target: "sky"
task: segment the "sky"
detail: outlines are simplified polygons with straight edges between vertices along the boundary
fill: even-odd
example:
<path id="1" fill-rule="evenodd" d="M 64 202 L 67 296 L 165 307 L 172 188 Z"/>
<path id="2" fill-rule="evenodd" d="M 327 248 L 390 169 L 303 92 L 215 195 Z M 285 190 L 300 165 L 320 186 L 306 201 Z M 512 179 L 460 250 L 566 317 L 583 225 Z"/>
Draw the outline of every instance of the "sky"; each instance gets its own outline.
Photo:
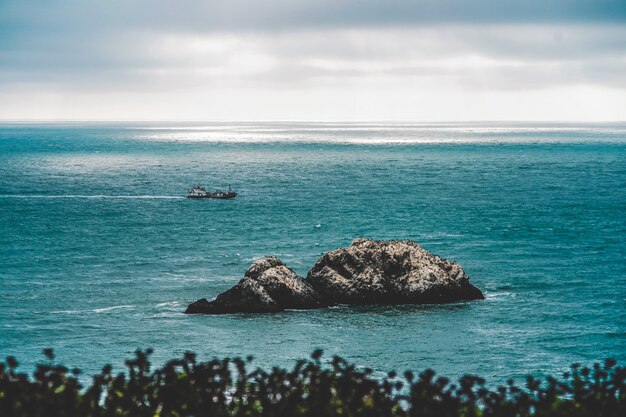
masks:
<path id="1" fill-rule="evenodd" d="M 0 120 L 180 120 L 433 121 L 525 120 L 589 122 L 626 120 L 626 0 L 254 0 L 104 0 L 0 0 Z"/>

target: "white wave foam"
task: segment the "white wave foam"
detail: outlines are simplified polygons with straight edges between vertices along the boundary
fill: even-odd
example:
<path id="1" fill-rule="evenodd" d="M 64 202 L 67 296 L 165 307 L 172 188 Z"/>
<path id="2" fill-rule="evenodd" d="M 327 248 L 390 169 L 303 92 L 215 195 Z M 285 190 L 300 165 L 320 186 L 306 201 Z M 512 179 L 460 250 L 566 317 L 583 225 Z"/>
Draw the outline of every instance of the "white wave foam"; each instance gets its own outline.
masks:
<path id="1" fill-rule="evenodd" d="M 180 318 L 182 312 L 178 311 L 174 312 L 170 311 L 168 312 L 163 312 L 150 315 L 146 316 L 149 318 Z"/>
<path id="2" fill-rule="evenodd" d="M 55 311 L 51 311 L 50 314 L 80 314 L 84 312 L 80 310 L 57 310 Z"/>
<path id="3" fill-rule="evenodd" d="M 156 307 L 173 307 L 180 306 L 182 302 L 178 301 L 172 301 L 170 302 L 163 302 L 156 305 Z"/>
<path id="4" fill-rule="evenodd" d="M 486 292 L 484 295 L 486 300 L 499 300 L 511 298 L 515 298 L 515 294 L 511 292 L 506 292 L 490 293 Z"/>
<path id="5" fill-rule="evenodd" d="M 87 310 L 59 310 L 51 311 L 50 314 L 74 314 L 97 313 L 102 313 L 119 309 L 126 309 L 136 307 L 133 305 L 119 305 L 113 306 L 93 309 Z"/>
<path id="6" fill-rule="evenodd" d="M 115 310 L 120 309 L 125 309 L 132 308 L 135 306 L 133 305 L 117 305 L 119 306 L 114 306 L 101 308 L 93 309 L 92 312 L 99 313 L 101 313 Z"/>

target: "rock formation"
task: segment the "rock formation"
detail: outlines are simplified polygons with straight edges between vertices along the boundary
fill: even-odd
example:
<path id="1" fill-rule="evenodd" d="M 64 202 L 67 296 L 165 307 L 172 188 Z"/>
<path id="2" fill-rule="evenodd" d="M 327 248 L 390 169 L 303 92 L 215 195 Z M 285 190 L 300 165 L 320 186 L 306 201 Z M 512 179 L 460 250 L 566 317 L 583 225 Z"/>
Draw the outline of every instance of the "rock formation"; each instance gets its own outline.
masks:
<path id="1" fill-rule="evenodd" d="M 309 309 L 322 307 L 315 291 L 308 283 L 287 267 L 277 257 L 264 257 L 254 262 L 246 272 L 244 278 L 232 288 L 221 294 L 213 301 L 201 299 L 193 303 L 187 308 L 186 313 L 199 313 L 218 314 L 240 312 L 275 312 L 287 309 Z"/>
<path id="2" fill-rule="evenodd" d="M 363 239 L 355 239 L 349 247 L 328 252 L 322 256 L 308 273 L 307 282 L 318 292 L 319 296 L 329 304 L 434 304 L 481 299 L 485 298 L 480 290 L 469 283 L 469 279 L 459 264 L 432 254 L 415 242 L 409 241 L 378 241 Z"/>
<path id="3" fill-rule="evenodd" d="M 337 249 L 326 253 L 317 261 L 304 280 L 275 257 L 265 257 L 254 262 L 246 272 L 244 278 L 231 289 L 221 294 L 213 301 L 201 299 L 189 305 L 185 313 L 198 313 L 219 314 L 239 312 L 274 312 L 286 309 L 310 309 L 339 304 L 434 304 L 483 299 L 482 291 L 469 283 L 469 279 L 459 264 L 432 254 L 413 241 L 379 241 L 356 238 L 349 247 Z"/>

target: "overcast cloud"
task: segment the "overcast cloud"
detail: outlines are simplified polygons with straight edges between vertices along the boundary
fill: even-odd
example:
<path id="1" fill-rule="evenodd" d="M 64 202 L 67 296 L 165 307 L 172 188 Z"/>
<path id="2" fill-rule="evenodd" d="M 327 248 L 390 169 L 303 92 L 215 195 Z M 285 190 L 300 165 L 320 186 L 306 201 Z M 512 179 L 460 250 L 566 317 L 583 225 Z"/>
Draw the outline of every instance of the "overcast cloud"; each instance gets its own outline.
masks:
<path id="1" fill-rule="evenodd" d="M 626 0 L 538 1 L 381 0 L 171 1 L 0 0 L 0 119 L 302 119 L 453 120 L 457 119 L 626 120 Z"/>

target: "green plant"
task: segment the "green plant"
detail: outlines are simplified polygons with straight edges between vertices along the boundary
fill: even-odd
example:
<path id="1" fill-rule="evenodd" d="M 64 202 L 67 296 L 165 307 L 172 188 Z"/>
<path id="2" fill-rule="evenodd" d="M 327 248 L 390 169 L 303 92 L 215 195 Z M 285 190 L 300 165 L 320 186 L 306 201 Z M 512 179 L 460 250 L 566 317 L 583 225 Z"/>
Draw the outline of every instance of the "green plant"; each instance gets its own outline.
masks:
<path id="1" fill-rule="evenodd" d="M 336 356 L 327 364 L 321 363 L 322 351 L 316 350 L 309 360 L 301 360 L 290 370 L 280 368 L 247 370 L 253 358 L 217 359 L 199 363 L 193 353 L 186 353 L 183 358 L 170 361 L 160 368 L 151 371 L 149 359 L 152 350 L 138 350 L 133 359 L 126 361 L 127 372 L 114 375 L 109 364 L 84 388 L 79 382 L 80 371 L 55 364 L 53 350 L 45 349 L 46 362 L 37 366 L 32 376 L 17 372 L 18 364 L 13 356 L 0 363 L 0 417 L 107 417 L 111 416 L 154 417 L 214 416 L 321 417 L 329 416 L 424 417 L 505 417 L 515 416 L 622 417 L 626 415 L 626 368 L 618 367 L 614 359 L 586 368 L 576 364 L 561 378 L 548 377 L 544 382 L 529 376 L 523 389 L 510 381 L 501 387 L 488 388 L 483 379 L 475 376 L 464 376 L 455 384 L 429 370 L 416 375 L 408 370 L 401 379 L 394 371 L 382 378 L 375 378 L 371 369 L 361 369 Z"/>

